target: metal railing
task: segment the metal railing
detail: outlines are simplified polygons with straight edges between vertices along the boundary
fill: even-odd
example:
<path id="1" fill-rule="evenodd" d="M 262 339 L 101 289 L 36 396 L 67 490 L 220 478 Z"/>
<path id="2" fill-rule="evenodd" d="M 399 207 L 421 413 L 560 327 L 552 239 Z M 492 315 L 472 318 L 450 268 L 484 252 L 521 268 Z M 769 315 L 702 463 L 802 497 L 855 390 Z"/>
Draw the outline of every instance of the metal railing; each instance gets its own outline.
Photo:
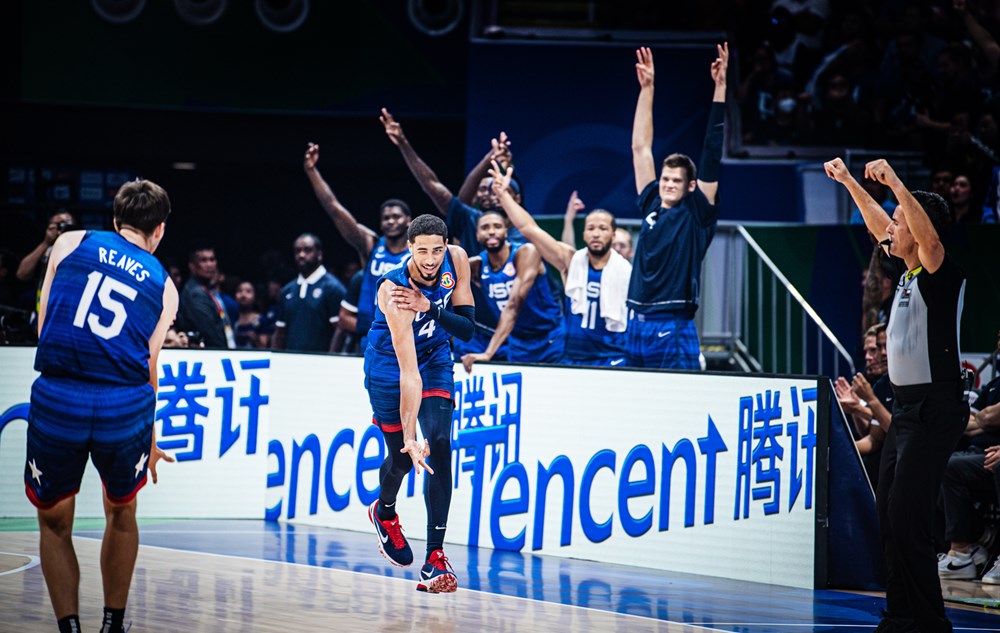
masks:
<path id="1" fill-rule="evenodd" d="M 706 258 L 702 276 L 703 302 L 698 314 L 698 324 L 708 361 L 728 362 L 731 369 L 771 373 L 840 376 L 842 367 L 854 373 L 853 359 L 822 319 L 781 271 L 743 225 L 720 224 L 714 241 Z"/>

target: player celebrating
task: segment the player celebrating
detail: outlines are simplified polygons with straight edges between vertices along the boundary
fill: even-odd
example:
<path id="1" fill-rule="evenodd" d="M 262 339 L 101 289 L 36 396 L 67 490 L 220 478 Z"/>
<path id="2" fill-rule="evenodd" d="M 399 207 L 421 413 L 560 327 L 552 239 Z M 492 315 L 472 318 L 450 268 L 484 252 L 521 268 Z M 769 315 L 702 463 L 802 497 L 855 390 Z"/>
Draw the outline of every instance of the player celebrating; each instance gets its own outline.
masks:
<path id="1" fill-rule="evenodd" d="M 409 566 L 414 558 L 403 534 L 395 507 L 399 486 L 412 467 L 430 474 L 423 482 L 427 519 L 427 554 L 416 589 L 432 593 L 455 592 L 458 581 L 442 550 L 452 492 L 451 447 L 453 368 L 449 340 L 452 335 L 468 342 L 474 332 L 474 305 L 469 283 L 470 271 L 468 256 L 460 246 L 447 246 L 447 229 L 442 219 L 426 214 L 413 220 L 407 231 L 410 256 L 401 267 L 386 274 L 378 280 L 376 309 L 365 352 L 365 384 L 374 411 L 373 422 L 381 428 L 389 452 L 380 469 L 380 496 L 369 506 L 369 517 L 379 538 L 379 550 L 395 566 Z M 416 427 L 419 419 L 424 442 L 417 442 Z"/>

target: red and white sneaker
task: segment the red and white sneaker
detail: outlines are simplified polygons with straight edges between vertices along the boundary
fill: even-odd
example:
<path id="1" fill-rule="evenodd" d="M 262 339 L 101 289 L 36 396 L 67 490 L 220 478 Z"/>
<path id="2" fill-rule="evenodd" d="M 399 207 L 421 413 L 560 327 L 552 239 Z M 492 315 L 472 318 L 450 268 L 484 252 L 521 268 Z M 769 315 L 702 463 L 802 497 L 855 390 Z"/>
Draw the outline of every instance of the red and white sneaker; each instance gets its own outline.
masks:
<path id="1" fill-rule="evenodd" d="M 433 550 L 420 572 L 420 579 L 417 586 L 418 591 L 433 593 L 448 593 L 455 592 L 458 587 L 457 577 L 447 558 L 441 550 Z"/>
<path id="2" fill-rule="evenodd" d="M 379 540 L 378 546 L 379 550 L 386 559 L 395 566 L 404 567 L 411 565 L 413 561 L 413 555 L 411 549 L 402 533 L 398 514 L 393 520 L 380 520 L 377 511 L 378 498 L 368 507 L 368 516 L 374 527 Z"/>

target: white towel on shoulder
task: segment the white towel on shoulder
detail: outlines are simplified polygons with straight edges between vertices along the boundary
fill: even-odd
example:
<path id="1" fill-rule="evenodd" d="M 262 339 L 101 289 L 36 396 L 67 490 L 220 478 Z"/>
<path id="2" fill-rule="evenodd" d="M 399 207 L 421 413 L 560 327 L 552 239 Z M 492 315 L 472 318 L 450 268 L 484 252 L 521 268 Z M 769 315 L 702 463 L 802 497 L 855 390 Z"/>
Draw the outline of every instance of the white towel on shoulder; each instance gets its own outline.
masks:
<path id="1" fill-rule="evenodd" d="M 628 310 L 626 304 L 628 288 L 632 270 L 632 265 L 616 251 L 612 249 L 608 263 L 602 271 L 600 297 L 600 309 L 608 330 L 612 332 L 622 332 L 626 331 Z M 587 248 L 582 248 L 575 253 L 569 266 L 565 286 L 565 294 L 571 299 L 571 313 L 583 315 L 587 313 L 589 306 L 586 289 L 588 277 L 589 264 Z"/>

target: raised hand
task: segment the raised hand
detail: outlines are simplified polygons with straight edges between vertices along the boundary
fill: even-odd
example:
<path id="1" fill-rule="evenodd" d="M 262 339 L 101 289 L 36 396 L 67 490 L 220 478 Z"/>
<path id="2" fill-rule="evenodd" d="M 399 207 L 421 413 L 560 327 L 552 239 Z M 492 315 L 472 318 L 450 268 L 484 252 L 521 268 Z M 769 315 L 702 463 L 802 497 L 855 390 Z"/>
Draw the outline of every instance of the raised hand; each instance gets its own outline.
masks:
<path id="1" fill-rule="evenodd" d="M 578 212 L 586 208 L 584 202 L 578 197 L 578 193 L 575 189 L 569 198 L 565 214 L 565 218 L 572 220 L 575 218 Z"/>
<path id="2" fill-rule="evenodd" d="M 425 313 L 430 310 L 430 300 L 421 292 L 412 279 L 409 279 L 410 287 L 397 286 L 392 289 L 391 294 L 391 299 L 398 308 L 419 313 Z"/>
<path id="3" fill-rule="evenodd" d="M 405 138 L 401 125 L 396 121 L 386 108 L 382 108 L 380 118 L 380 120 L 384 127 L 387 135 L 393 144 L 398 146 Z"/>
<path id="4" fill-rule="evenodd" d="M 504 172 L 496 160 L 492 160 L 488 172 L 492 179 L 492 183 L 493 193 L 498 197 L 509 188 L 514 168 L 511 164 Z"/>
<path id="5" fill-rule="evenodd" d="M 308 143 L 306 152 L 303 161 L 303 168 L 308 171 L 315 168 L 320 156 L 320 146 L 312 142 Z"/>
<path id="6" fill-rule="evenodd" d="M 865 169 L 865 177 L 891 187 L 900 180 L 893 169 L 885 159 L 877 159 L 866 164 Z"/>
<path id="7" fill-rule="evenodd" d="M 721 45 L 717 45 L 717 59 L 712 62 L 711 69 L 711 76 L 717 87 L 725 87 L 726 83 L 726 76 L 728 65 L 729 54 L 728 47 L 728 42 L 725 42 Z"/>
<path id="8" fill-rule="evenodd" d="M 636 67 L 637 77 L 641 88 L 652 87 L 654 82 L 654 70 L 653 57 L 651 51 L 647 46 L 636 50 L 637 60 Z"/>
<path id="9" fill-rule="evenodd" d="M 510 148 L 511 143 L 505 131 L 501 131 L 499 138 L 491 139 L 492 148 L 491 157 L 491 161 L 495 161 L 506 169 L 512 162 L 512 154 Z"/>
<path id="10" fill-rule="evenodd" d="M 418 475 L 422 473 L 422 469 L 426 469 L 430 475 L 434 475 L 433 469 L 428 466 L 425 460 L 430 454 L 429 446 L 426 441 L 420 443 L 415 439 L 409 439 L 404 442 L 404 446 L 400 450 L 401 453 L 405 453 L 409 455 Z"/>
<path id="11" fill-rule="evenodd" d="M 849 170 L 843 160 L 839 157 L 825 163 L 824 164 L 824 170 L 829 177 L 839 183 L 844 183 L 850 180 L 852 177 Z"/>

